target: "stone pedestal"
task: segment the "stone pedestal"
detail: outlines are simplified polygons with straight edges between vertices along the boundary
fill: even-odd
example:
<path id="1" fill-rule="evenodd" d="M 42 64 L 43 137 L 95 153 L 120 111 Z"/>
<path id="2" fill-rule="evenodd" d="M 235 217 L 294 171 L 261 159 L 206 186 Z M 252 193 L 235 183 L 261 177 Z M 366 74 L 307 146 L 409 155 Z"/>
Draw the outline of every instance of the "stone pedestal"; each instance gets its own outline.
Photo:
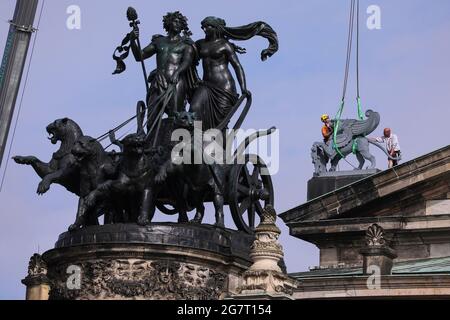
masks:
<path id="1" fill-rule="evenodd" d="M 253 263 L 249 269 L 242 274 L 243 283 L 238 289 L 239 294 L 231 296 L 234 299 L 252 299 L 256 300 L 267 299 L 291 299 L 294 290 L 297 286 L 297 282 L 282 272 L 279 263 L 283 256 L 283 250 L 281 244 L 277 241 L 281 232 L 275 223 L 276 217 L 276 212 L 272 207 L 268 206 L 263 211 L 261 218 L 261 222 L 255 230 L 255 236 L 256 238 L 251 247 L 250 254 Z"/>
<path id="2" fill-rule="evenodd" d="M 332 172 L 326 172 L 312 178 L 308 181 L 307 190 L 307 199 L 308 201 L 345 186 L 360 180 L 377 173 L 381 170 L 373 169 L 367 170 L 340 171 Z"/>
<path id="3" fill-rule="evenodd" d="M 49 299 L 49 295 L 50 287 L 48 283 L 41 283 L 40 280 L 35 281 L 37 282 L 29 281 L 25 280 L 21 282 L 27 287 L 26 292 L 26 300 L 47 300 Z"/>
<path id="4" fill-rule="evenodd" d="M 240 232 L 206 225 L 156 223 L 143 228 L 134 224 L 120 224 L 88 227 L 80 230 L 61 234 L 54 249 L 44 252 L 43 257 L 47 264 L 48 276 L 51 284 L 50 299 L 201 299 L 221 299 L 229 293 L 236 292 L 239 282 L 239 276 L 250 266 L 249 249 L 254 237 Z"/>
<path id="5" fill-rule="evenodd" d="M 364 274 L 373 274 L 373 269 L 370 268 L 376 266 L 380 271 L 380 275 L 391 275 L 393 266 L 393 261 L 397 256 L 394 250 L 390 248 L 386 247 L 382 248 L 367 248 L 367 247 L 360 250 L 360 252 L 363 256 L 363 270 Z"/>

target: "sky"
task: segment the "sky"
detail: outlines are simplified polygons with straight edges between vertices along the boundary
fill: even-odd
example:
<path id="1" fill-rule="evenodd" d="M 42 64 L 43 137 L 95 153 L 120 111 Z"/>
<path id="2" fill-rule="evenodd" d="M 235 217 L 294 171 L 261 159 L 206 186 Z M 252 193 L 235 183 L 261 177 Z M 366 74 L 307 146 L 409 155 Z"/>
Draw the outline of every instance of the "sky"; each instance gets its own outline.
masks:
<path id="1" fill-rule="evenodd" d="M 261 37 L 237 43 L 247 48 L 247 54 L 238 56 L 247 75 L 248 88 L 253 94 L 253 105 L 242 127 L 260 129 L 276 126 L 279 130 L 279 170 L 273 177 L 275 192 L 275 209 L 280 213 L 306 202 L 306 183 L 312 176 L 313 168 L 309 151 L 313 142 L 322 140 L 320 117 L 323 113 L 336 114 L 341 99 L 345 61 L 349 0 L 284 0 L 276 1 L 250 0 L 134 1 L 46 0 L 38 32 L 27 86 L 10 155 L 34 155 L 47 162 L 57 147 L 48 142 L 45 127 L 52 121 L 66 116 L 78 122 L 86 135 L 98 136 L 132 116 L 137 102 L 145 95 L 140 65 L 129 59 L 127 72 L 112 76 L 115 64 L 111 57 L 114 49 L 130 29 L 124 15 L 128 6 L 134 6 L 139 12 L 142 43 L 148 44 L 153 34 L 163 34 L 162 17 L 166 12 L 179 10 L 188 17 L 194 40 L 201 38 L 200 20 L 209 15 L 223 17 L 229 26 L 237 26 L 260 20 L 268 22 L 279 35 L 280 51 L 263 63 L 258 56 L 268 43 Z M 450 2 L 446 0 L 361 0 L 360 86 L 363 108 L 377 110 L 381 115 L 381 123 L 375 134 L 381 135 L 383 127 L 391 127 L 399 137 L 404 162 L 447 145 L 450 91 Z M 25 288 L 19 281 L 26 276 L 29 257 L 34 253 L 51 249 L 60 234 L 73 222 L 78 198 L 55 184 L 46 195 L 36 196 L 36 189 L 40 179 L 30 167 L 20 166 L 9 160 L 0 200 L 0 299 L 24 299 Z M 290 236 L 287 227 L 278 220 L 282 233 L 280 240 L 283 245 L 288 272 L 304 271 L 319 264 L 319 253 L 315 246 Z M 0 5 L 0 47 L 2 51 L 9 27 L 7 22 L 13 15 L 15 0 L 1 0 Z M 356 87 L 354 65 L 352 63 L 344 117 L 356 117 Z M 369 30 L 366 26 L 366 7 L 376 4 L 381 10 L 381 29 Z M 68 30 L 66 23 L 69 16 L 66 12 L 69 5 L 77 5 L 81 10 L 81 29 Z M 373 149 L 379 169 L 386 169 L 387 161 L 381 151 Z M 214 211 L 209 205 L 204 222 L 213 223 Z M 156 215 L 155 221 L 174 221 L 160 213 Z M 234 228 L 228 212 L 226 222 L 228 227 Z M 154 60 L 147 61 L 147 69 L 154 69 Z M 355 156 L 349 156 L 349 161 L 356 164 Z M 0 173 L 4 172 L 6 164 L 5 158 Z M 345 163 L 340 169 L 348 169 Z"/>

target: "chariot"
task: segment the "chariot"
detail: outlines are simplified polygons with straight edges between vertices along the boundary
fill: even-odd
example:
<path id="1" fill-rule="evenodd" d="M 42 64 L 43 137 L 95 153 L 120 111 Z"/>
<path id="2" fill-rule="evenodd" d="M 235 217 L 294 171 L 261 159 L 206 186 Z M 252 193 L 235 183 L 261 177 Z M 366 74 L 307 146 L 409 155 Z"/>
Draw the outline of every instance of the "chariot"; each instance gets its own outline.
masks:
<path id="1" fill-rule="evenodd" d="M 195 168 L 195 174 L 203 175 L 208 181 L 212 181 L 223 196 L 224 206 L 228 206 L 233 220 L 238 230 L 251 233 L 255 227 L 256 219 L 261 217 L 264 207 L 268 205 L 274 205 L 274 193 L 272 181 L 266 164 L 258 155 L 247 153 L 247 147 L 253 141 L 272 133 L 277 129 L 273 127 L 267 130 L 258 131 L 246 138 L 235 151 L 233 156 L 234 162 L 222 164 L 183 164 L 184 168 L 188 170 Z M 163 183 L 155 201 L 157 209 L 166 215 L 177 215 L 187 217 L 186 213 L 195 209 L 199 210 L 199 205 L 204 208 L 202 203 L 213 202 L 214 194 L 214 188 L 204 188 L 205 180 L 199 179 L 187 179 L 185 171 L 181 170 L 168 177 Z M 245 100 L 245 105 L 232 130 L 238 130 L 243 122 L 249 110 L 252 101 L 251 94 L 241 96 L 234 107 L 218 128 L 225 135 L 226 128 L 233 116 Z M 161 124 L 155 134 L 157 146 L 170 144 L 171 133 L 174 129 L 174 117 L 169 117 L 161 120 Z"/>

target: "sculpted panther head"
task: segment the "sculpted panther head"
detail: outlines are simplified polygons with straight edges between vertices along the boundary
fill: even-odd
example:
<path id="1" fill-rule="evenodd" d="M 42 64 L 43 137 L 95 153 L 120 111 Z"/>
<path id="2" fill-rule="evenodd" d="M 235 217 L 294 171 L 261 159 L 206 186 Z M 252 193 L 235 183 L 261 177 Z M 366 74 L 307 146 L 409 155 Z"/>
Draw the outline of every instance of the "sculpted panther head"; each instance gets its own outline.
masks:
<path id="1" fill-rule="evenodd" d="M 72 145 L 78 138 L 82 136 L 82 131 L 76 122 L 68 118 L 61 118 L 63 119 L 58 119 L 49 124 L 46 128 L 46 130 L 49 135 L 48 139 L 50 140 L 52 144 L 55 144 L 59 141 L 64 142 L 69 145 Z"/>
<path id="2" fill-rule="evenodd" d="M 83 136 L 76 141 L 71 151 L 77 162 L 81 162 L 87 160 L 95 160 L 104 153 L 103 147 L 101 145 L 97 140 L 91 137 L 87 136 Z"/>
<path id="3" fill-rule="evenodd" d="M 142 154 L 144 153 L 145 145 L 146 142 L 145 135 L 133 133 L 128 135 L 123 139 L 122 138 L 121 143 L 123 146 L 123 152 L 129 154 Z"/>
<path id="4" fill-rule="evenodd" d="M 194 125 L 195 117 L 195 112 L 190 112 L 185 111 L 181 112 L 176 112 L 175 115 L 175 123 L 176 127 L 183 128 L 190 130 L 193 129 Z"/>

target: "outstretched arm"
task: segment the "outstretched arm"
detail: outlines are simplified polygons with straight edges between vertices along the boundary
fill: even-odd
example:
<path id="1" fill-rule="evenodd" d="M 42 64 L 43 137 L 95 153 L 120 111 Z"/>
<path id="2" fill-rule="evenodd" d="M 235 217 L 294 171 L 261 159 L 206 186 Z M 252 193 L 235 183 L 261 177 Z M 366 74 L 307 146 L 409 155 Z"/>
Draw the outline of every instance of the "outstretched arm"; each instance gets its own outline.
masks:
<path id="1" fill-rule="evenodd" d="M 226 46 L 226 50 L 227 56 L 230 62 L 234 69 L 239 83 L 241 88 L 242 93 L 247 93 L 246 80 L 245 74 L 242 66 L 236 54 L 234 47 L 229 43 L 227 43 Z"/>
<path id="2" fill-rule="evenodd" d="M 152 42 L 146 47 L 140 51 L 138 46 L 137 44 L 137 40 L 139 36 L 139 29 L 136 29 L 130 33 L 130 37 L 131 49 L 135 58 L 136 61 L 141 61 L 151 57 L 152 56 L 156 53 L 156 48 L 153 42 Z"/>

